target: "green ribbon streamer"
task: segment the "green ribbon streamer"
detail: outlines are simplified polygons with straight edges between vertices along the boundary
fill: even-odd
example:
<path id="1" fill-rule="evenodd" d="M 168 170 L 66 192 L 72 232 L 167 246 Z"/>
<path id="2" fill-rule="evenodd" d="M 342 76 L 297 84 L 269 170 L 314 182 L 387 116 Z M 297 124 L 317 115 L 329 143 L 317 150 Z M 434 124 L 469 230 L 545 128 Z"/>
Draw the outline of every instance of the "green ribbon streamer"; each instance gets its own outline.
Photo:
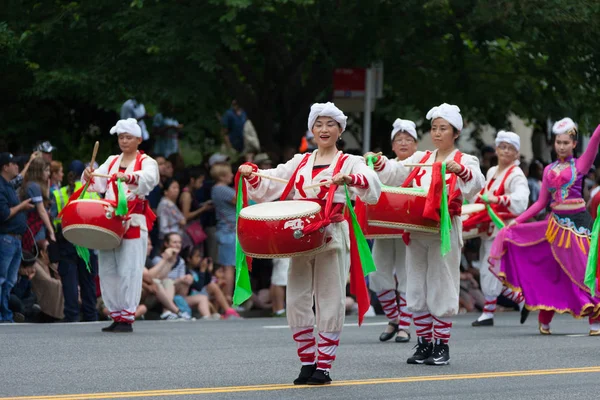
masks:
<path id="1" fill-rule="evenodd" d="M 600 218 L 596 218 L 593 225 L 592 233 L 591 237 L 589 253 L 585 273 L 584 284 L 590 289 L 592 296 L 595 296 L 597 280 L 598 247 L 598 241 L 600 238 Z M 600 214 L 600 204 L 598 207 L 598 211 Z"/>
<path id="2" fill-rule="evenodd" d="M 86 268 L 89 273 L 93 273 L 92 272 L 90 264 L 90 254 L 88 249 L 84 247 L 78 245 L 74 245 L 76 250 L 76 252 L 81 259 L 85 262 Z M 79 199 L 83 199 L 86 193 L 89 186 L 90 181 L 89 181 L 87 182 L 86 182 L 85 186 L 79 196 Z"/>
<path id="3" fill-rule="evenodd" d="M 346 200 L 346 206 L 348 209 L 351 217 L 354 236 L 364 276 L 376 271 L 376 267 L 372 255 L 371 251 L 357 219 L 355 212 L 352 205 L 347 185 L 345 183 L 344 185 Z"/>
<path id="4" fill-rule="evenodd" d="M 494 212 L 489 203 L 489 198 L 487 193 L 485 193 L 481 196 L 482 200 L 486 203 L 486 209 L 491 219 L 495 226 L 499 229 L 505 228 L 505 224 L 499 216 Z"/>
<path id="5" fill-rule="evenodd" d="M 440 205 L 440 232 L 441 244 L 440 248 L 442 257 L 450 252 L 451 248 L 450 232 L 452 227 L 449 213 L 448 204 L 447 190 L 445 182 L 446 170 L 446 164 L 444 161 L 441 166 L 442 191 Z"/>
<path id="6" fill-rule="evenodd" d="M 249 272 L 246 256 L 241 247 L 237 233 L 236 234 L 236 273 L 235 286 L 233 300 L 234 305 L 240 305 L 250 298 L 252 294 Z M 241 209 L 243 208 L 243 195 L 242 191 L 243 183 L 243 178 L 241 175 L 238 184 L 238 190 L 236 202 L 236 232 L 237 230 L 237 223 Z"/>
<path id="7" fill-rule="evenodd" d="M 128 213 L 127 199 L 126 195 L 125 184 L 121 179 L 117 179 L 117 190 L 118 194 L 117 207 L 115 213 L 116 216 L 126 216 Z"/>

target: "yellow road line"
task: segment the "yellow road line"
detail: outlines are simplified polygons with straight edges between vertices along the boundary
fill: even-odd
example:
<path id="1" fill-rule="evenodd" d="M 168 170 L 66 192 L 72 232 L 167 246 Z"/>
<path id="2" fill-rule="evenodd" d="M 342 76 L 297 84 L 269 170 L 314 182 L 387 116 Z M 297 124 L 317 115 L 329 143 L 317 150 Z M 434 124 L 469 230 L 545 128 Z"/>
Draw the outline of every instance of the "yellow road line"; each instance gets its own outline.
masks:
<path id="1" fill-rule="evenodd" d="M 171 389 L 142 391 L 75 394 L 31 396 L 11 397 L 2 397 L 0 400 L 54 400 L 65 399 L 69 400 L 98 399 L 106 399 L 144 397 L 173 396 L 244 392 L 318 388 L 314 386 L 283 384 L 264 384 L 266 385 L 236 386 L 205 388 Z M 592 373 L 600 373 L 600 366 L 590 367 L 536 370 L 512 371 L 464 374 L 454 374 L 427 376 L 416 376 L 400 378 L 380 378 L 356 380 L 337 381 L 325 387 L 351 386 L 383 384 L 441 381 L 500 378 L 534 376 Z"/>

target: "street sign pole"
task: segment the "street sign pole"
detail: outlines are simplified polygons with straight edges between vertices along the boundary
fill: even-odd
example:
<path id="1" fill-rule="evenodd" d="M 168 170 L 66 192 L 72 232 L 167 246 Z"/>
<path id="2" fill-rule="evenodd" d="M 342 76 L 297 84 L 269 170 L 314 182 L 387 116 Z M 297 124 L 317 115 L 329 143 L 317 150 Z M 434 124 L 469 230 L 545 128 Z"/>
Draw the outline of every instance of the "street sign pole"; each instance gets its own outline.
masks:
<path id="1" fill-rule="evenodd" d="M 363 154 L 370 151 L 371 143 L 371 118 L 372 102 L 374 91 L 374 72 L 373 68 L 367 68 L 365 72 L 365 81 L 366 79 L 365 87 L 364 108 L 363 131 Z"/>

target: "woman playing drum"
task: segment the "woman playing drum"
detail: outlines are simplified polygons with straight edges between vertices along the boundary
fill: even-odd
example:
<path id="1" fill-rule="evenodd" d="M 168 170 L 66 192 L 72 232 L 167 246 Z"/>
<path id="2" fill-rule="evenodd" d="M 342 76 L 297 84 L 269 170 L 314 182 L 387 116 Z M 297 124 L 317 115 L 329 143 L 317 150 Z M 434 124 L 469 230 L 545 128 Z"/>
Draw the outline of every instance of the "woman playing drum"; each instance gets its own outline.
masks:
<path id="1" fill-rule="evenodd" d="M 390 239 L 375 239 L 373 247 L 373 257 L 378 270 L 369 276 L 369 285 L 371 290 L 375 291 L 388 320 L 388 325 L 385 331 L 379 337 L 380 341 L 386 341 L 392 339 L 397 332 L 395 342 L 408 342 L 410 338 L 409 330 L 412 314 L 407 310 L 406 303 L 406 245 L 401 237 Z M 393 124 L 393 129 L 391 133 L 392 149 L 397 156 L 396 161 L 402 161 L 412 156 L 417 150 L 417 136 L 415 122 L 407 120 L 396 119 Z M 389 183 L 382 180 L 383 185 Z M 398 291 L 398 298 L 396 294 L 396 287 Z"/>
<path id="2" fill-rule="evenodd" d="M 97 170 L 97 174 L 110 175 L 110 179 L 93 175 L 93 170 L 89 167 L 83 172 L 82 183 L 90 181 L 88 190 L 105 194 L 105 200 L 114 201 L 117 197 L 116 180 L 120 179 L 127 184 L 126 193 L 130 215 L 130 224 L 119 247 L 111 250 L 100 250 L 98 255 L 100 284 L 104 302 L 110 312 L 113 323 L 101 331 L 108 332 L 131 332 L 136 310 L 140 300 L 142 285 L 142 278 L 146 255 L 148 235 L 155 217 L 144 197 L 159 183 L 158 166 L 154 159 L 137 151 L 142 140 L 140 128 L 135 119 L 130 118 L 126 120 L 121 120 L 110 130 L 111 134 L 118 134 L 118 141 L 122 154 L 109 157 Z"/>
<path id="3" fill-rule="evenodd" d="M 492 167 L 488 170 L 486 184 L 479 196 L 487 195 L 487 199 L 494 211 L 501 216 L 506 224 L 514 217 L 521 214 L 526 210 L 530 193 L 526 177 L 518 164 L 520 145 L 520 138 L 516 133 L 499 131 L 495 141 L 498 160 L 498 166 Z M 479 318 L 471 324 L 475 326 L 493 326 L 494 322 L 493 318 L 496 307 L 497 297 L 501 294 L 517 303 L 521 309 L 521 323 L 525 322 L 528 312 L 524 305 L 523 295 L 508 288 L 503 289 L 501 281 L 490 271 L 488 260 L 493 241 L 499 231 L 492 223 L 489 230 L 482 237 L 480 252 L 480 278 L 481 288 L 485 297 L 485 303 L 483 312 Z M 491 221 L 486 209 L 470 216 L 470 219 L 464 222 L 465 230 L 471 221 L 478 220 Z M 484 202 L 481 196 L 476 202 Z"/>
<path id="4" fill-rule="evenodd" d="M 357 196 L 366 203 L 376 203 L 380 194 L 380 183 L 375 173 L 367 167 L 362 157 L 344 154 L 335 147 L 345 129 L 347 117 L 332 103 L 312 105 L 308 121 L 308 127 L 314 135 L 319 148 L 311 154 L 298 154 L 291 160 L 273 169 L 259 170 L 262 174 L 291 180 L 288 186 L 272 180 L 263 179 L 251 173 L 259 171 L 255 165 L 242 165 L 238 171 L 249 180 L 248 196 L 258 202 L 273 201 L 281 197 L 318 202 L 323 209 L 328 197 L 333 201 L 332 213 L 326 217 L 331 223 L 325 227 L 327 243 L 322 252 L 313 255 L 292 257 L 289 270 L 287 292 L 287 318 L 298 347 L 298 355 L 302 364 L 301 371 L 294 384 L 326 384 L 330 382 L 329 371 L 335 358 L 345 317 L 345 288 L 350 268 L 350 245 L 349 226 L 343 215 L 345 199 L 344 183 L 348 185 L 352 196 Z M 313 294 L 319 338 L 318 347 L 313 331 L 315 316 L 313 312 Z M 308 188 L 312 183 L 329 182 L 339 186 L 323 186 Z M 361 268 L 353 263 L 352 268 Z"/>
<path id="5" fill-rule="evenodd" d="M 383 181 L 395 186 L 405 186 L 425 189 L 434 199 L 431 204 L 440 204 L 438 197 L 441 193 L 442 185 L 448 184 L 448 200 L 451 223 L 450 239 L 451 247 L 448 254 L 442 257 L 440 236 L 426 233 L 411 232 L 410 243 L 407 248 L 407 301 L 408 309 L 413 312 L 413 321 L 417 330 L 418 341 L 414 355 L 406 361 L 411 364 L 447 365 L 450 359 L 448 343 L 452 324 L 450 317 L 457 314 L 459 301 L 460 279 L 460 264 L 462 240 L 461 206 L 464 198 L 471 199 L 484 187 L 484 178 L 480 170 L 478 158 L 463 154 L 455 148 L 455 142 L 464 126 L 459 107 L 445 103 L 431 109 L 426 117 L 432 121 L 430 134 L 436 149 L 432 152 L 416 152 L 413 156 L 402 162 L 391 162 L 384 156 L 378 158 L 375 167 Z M 448 174 L 443 178 L 436 172 L 441 162 L 445 162 Z M 428 164 L 410 171 L 404 164 Z"/>
<path id="6" fill-rule="evenodd" d="M 569 117 L 554 123 L 552 130 L 555 136 L 554 146 L 558 159 L 545 168 L 539 198 L 531 207 L 500 232 L 493 244 L 489 260 L 495 273 L 501 277 L 506 285 L 525 296 L 526 307 L 532 310 L 539 310 L 539 332 L 545 335 L 550 334 L 550 323 L 555 312 L 563 313 L 567 312 L 577 318 L 589 316 L 590 336 L 600 335 L 600 297 L 592 295 L 584 280 L 593 222 L 582 196 L 582 183 L 597 154 L 600 141 L 600 125 L 596 128 L 583 155 L 575 160 L 573 156 L 578 134 L 576 125 Z M 549 205 L 552 211 L 545 221 L 525 223 Z"/>

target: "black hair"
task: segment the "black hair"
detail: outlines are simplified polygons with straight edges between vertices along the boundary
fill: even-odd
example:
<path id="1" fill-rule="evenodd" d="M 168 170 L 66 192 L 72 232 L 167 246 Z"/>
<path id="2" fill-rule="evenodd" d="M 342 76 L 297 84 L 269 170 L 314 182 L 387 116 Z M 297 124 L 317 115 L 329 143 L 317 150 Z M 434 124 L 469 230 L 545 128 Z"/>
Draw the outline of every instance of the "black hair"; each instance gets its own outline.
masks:
<path id="1" fill-rule="evenodd" d="M 203 167 L 199 166 L 193 166 L 185 169 L 180 175 L 178 180 L 182 188 L 189 185 L 192 179 L 196 180 L 201 177 L 207 177 L 206 171 Z"/>
<path id="2" fill-rule="evenodd" d="M 164 183 L 162 191 L 163 195 L 167 192 L 170 186 L 175 182 L 179 184 L 179 183 L 176 179 L 172 178 L 167 178 Z"/>

